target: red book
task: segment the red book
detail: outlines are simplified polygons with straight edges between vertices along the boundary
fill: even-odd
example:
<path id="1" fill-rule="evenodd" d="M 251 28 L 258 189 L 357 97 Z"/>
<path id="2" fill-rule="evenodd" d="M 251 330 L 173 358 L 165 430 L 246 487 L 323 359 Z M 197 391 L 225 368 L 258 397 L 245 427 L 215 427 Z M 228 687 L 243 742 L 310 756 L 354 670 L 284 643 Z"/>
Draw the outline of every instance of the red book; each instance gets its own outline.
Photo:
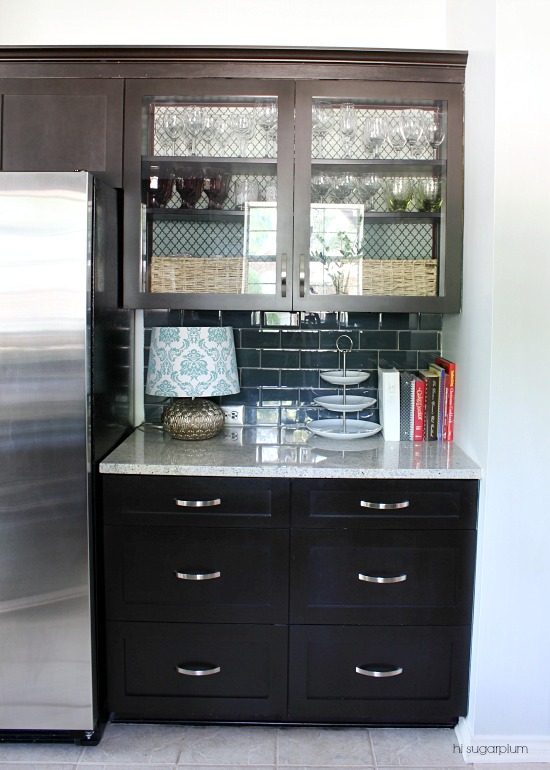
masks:
<path id="1" fill-rule="evenodd" d="M 413 414 L 414 416 L 412 441 L 424 441 L 425 416 L 424 406 L 425 400 L 425 392 L 426 384 L 424 380 L 418 377 L 415 377 L 414 384 L 414 391 Z"/>
<path id="2" fill-rule="evenodd" d="M 439 357 L 434 360 L 436 364 L 444 368 L 448 376 L 447 417 L 447 423 L 446 438 L 443 440 L 453 441 L 454 435 L 454 420 L 455 396 L 456 364 L 444 358 Z"/>
<path id="3" fill-rule="evenodd" d="M 438 435 L 439 398 L 438 394 L 440 377 L 435 372 L 427 370 L 419 370 L 418 376 L 425 381 L 425 391 L 424 410 L 425 416 L 424 439 L 427 441 L 437 440 Z"/>

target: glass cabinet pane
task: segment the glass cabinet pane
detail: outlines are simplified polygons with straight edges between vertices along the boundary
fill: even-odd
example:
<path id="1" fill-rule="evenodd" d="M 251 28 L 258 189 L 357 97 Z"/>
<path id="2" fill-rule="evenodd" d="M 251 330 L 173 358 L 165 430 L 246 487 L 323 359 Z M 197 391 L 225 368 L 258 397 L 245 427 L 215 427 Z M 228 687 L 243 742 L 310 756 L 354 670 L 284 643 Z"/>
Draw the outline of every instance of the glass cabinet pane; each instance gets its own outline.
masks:
<path id="1" fill-rule="evenodd" d="M 278 187 L 278 150 L 279 100 L 277 96 L 239 95 L 202 95 L 142 96 L 141 222 L 142 265 L 141 292 L 157 293 L 253 295 L 273 296 L 280 292 L 284 274 L 279 260 Z"/>
<path id="2" fill-rule="evenodd" d="M 302 260 L 300 294 L 297 301 L 314 308 L 319 298 L 334 294 L 337 307 L 341 307 L 338 296 L 350 306 L 351 297 L 438 297 L 442 291 L 446 255 L 448 103 L 444 98 L 380 98 L 346 94 L 344 85 L 339 90 L 341 95 L 326 94 L 311 88 L 309 99 L 299 115 L 306 123 L 306 109 L 311 112 L 311 127 L 301 148 L 308 156 L 308 167 L 302 165 L 309 183 L 300 196 L 308 212 L 309 232 L 306 237 L 296 230 L 295 238 Z"/>

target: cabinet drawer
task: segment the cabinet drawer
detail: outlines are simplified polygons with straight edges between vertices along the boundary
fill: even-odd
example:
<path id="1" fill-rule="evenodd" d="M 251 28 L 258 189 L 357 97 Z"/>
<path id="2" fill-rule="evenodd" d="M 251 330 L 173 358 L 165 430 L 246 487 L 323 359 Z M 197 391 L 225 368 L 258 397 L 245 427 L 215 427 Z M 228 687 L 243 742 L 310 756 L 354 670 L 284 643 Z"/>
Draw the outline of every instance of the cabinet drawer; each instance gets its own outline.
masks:
<path id="1" fill-rule="evenodd" d="M 322 721 L 382 724 L 454 724 L 459 716 L 466 713 L 470 627 L 394 627 L 292 626 L 290 636 L 289 713 L 292 720 Z"/>
<path id="2" fill-rule="evenodd" d="M 272 719 L 279 720 L 285 717 L 286 706 L 287 628 L 283 626 L 221 625 L 110 622 L 107 627 L 108 707 L 118 718 L 235 721 Z"/>
<path id="3" fill-rule="evenodd" d="M 370 530 L 296 530 L 292 532 L 291 563 L 291 623 L 416 624 L 467 624 L 471 622 L 471 613 L 475 550 L 475 530 Z"/>
<path id="4" fill-rule="evenodd" d="M 170 527 L 128 527 L 110 526 L 105 528 L 106 601 L 107 616 L 113 619 L 134 620 L 170 620 L 208 622 L 225 622 L 286 623 L 288 616 L 288 530 Z"/>
<path id="5" fill-rule="evenodd" d="M 269 527 L 284 526 L 288 524 L 288 481 L 284 479 L 229 478 L 209 477 L 104 475 L 102 478 L 106 524 L 150 524 L 153 513 L 155 524 L 161 525 L 242 527 L 240 526 Z"/>
<path id="6" fill-rule="evenodd" d="M 322 527 L 387 528 L 474 528 L 476 524 L 478 482 L 474 480 L 407 480 L 403 479 L 387 480 L 300 480 L 293 481 L 291 501 L 293 526 Z"/>

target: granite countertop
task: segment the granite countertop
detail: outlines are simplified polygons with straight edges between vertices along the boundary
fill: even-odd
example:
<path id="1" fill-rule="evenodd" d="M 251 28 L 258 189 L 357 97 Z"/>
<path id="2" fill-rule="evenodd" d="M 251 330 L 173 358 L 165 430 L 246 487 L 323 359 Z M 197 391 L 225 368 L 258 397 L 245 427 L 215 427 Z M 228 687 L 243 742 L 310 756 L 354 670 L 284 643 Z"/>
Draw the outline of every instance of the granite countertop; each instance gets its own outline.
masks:
<path id="1" fill-rule="evenodd" d="M 481 479 L 481 468 L 473 461 L 453 442 L 388 442 L 379 434 L 371 437 L 351 440 L 326 439 L 314 435 L 303 427 L 290 428 L 258 427 L 228 428 L 214 438 L 203 441 L 181 441 L 171 437 L 155 426 L 146 425 L 139 427 L 117 448 L 100 463 L 100 472 L 106 474 L 207 476 L 345 478 L 404 478 Z"/>

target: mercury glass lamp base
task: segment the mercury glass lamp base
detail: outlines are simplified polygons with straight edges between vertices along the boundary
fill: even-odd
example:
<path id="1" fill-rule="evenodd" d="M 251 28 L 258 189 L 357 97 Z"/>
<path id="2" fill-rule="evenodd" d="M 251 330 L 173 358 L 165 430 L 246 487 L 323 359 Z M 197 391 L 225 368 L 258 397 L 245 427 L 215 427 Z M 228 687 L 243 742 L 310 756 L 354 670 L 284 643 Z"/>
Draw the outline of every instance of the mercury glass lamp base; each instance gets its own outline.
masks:
<path id="1" fill-rule="evenodd" d="M 221 431 L 224 423 L 224 416 L 220 407 L 213 402 L 203 398 L 179 398 L 164 410 L 162 420 L 164 430 L 175 438 L 183 440 L 202 440 L 214 437 Z"/>

